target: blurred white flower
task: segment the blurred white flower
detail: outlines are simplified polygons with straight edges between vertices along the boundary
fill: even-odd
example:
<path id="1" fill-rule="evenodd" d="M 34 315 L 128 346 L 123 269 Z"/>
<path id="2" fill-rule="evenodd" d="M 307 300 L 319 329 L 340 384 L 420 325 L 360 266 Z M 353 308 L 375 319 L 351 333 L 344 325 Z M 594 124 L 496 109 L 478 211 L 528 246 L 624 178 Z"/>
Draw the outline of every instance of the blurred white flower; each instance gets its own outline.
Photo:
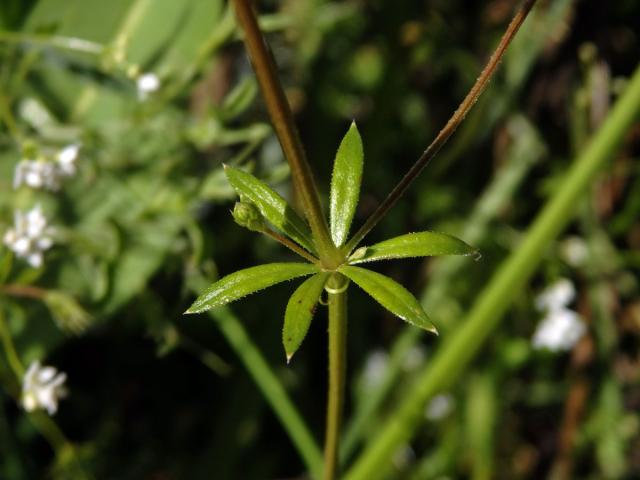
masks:
<path id="1" fill-rule="evenodd" d="M 45 189 L 55 191 L 59 189 L 60 185 L 58 172 L 55 164 L 51 162 L 40 160 L 32 160 L 26 159 L 19 162 L 15 169 L 13 184 L 14 188 L 18 188 L 23 184 L 35 189 Z"/>
<path id="2" fill-rule="evenodd" d="M 422 347 L 418 346 L 413 346 L 407 353 L 404 359 L 403 368 L 408 371 L 414 370 L 421 366 L 424 362 L 426 357 L 425 351 Z"/>
<path id="3" fill-rule="evenodd" d="M 141 75 L 137 78 L 137 86 L 138 98 L 142 101 L 147 99 L 149 95 L 156 91 L 160 88 L 160 81 L 157 75 L 150 73 L 146 73 Z"/>
<path id="4" fill-rule="evenodd" d="M 575 287 L 569 279 L 560 279 L 541 293 L 536 300 L 536 307 L 546 314 L 535 331 L 532 341 L 533 347 L 537 349 L 547 349 L 555 352 L 571 350 L 574 346 L 586 332 L 586 326 L 578 314 L 567 307 L 575 298 Z"/>
<path id="5" fill-rule="evenodd" d="M 388 367 L 389 358 L 387 353 L 382 350 L 375 350 L 366 359 L 362 375 L 362 382 L 366 389 L 372 388 L 378 385 L 382 379 Z"/>
<path id="6" fill-rule="evenodd" d="M 432 398 L 427 405 L 425 409 L 425 416 L 428 420 L 435 421 L 439 420 L 445 417 L 453 410 L 454 404 L 453 397 L 449 394 L 439 394 Z"/>
<path id="7" fill-rule="evenodd" d="M 15 169 L 13 183 L 14 189 L 19 188 L 22 184 L 35 189 L 43 189 L 53 191 L 59 190 L 62 177 L 70 177 L 76 174 L 76 167 L 75 163 L 78 157 L 80 146 L 79 144 L 70 144 L 58 152 L 52 161 L 41 159 L 36 160 L 28 159 L 24 159 L 18 163 Z"/>
<path id="8" fill-rule="evenodd" d="M 541 311 L 551 311 L 567 307 L 572 302 L 575 297 L 575 288 L 572 282 L 563 277 L 547 288 L 536 298 L 535 303 L 537 309 Z"/>
<path id="9" fill-rule="evenodd" d="M 533 347 L 539 349 L 547 349 L 555 352 L 571 350 L 574 346 L 586 332 L 586 326 L 577 313 L 569 309 L 562 308 L 549 311 L 545 317 L 538 326 L 534 334 L 532 341 Z"/>
<path id="10" fill-rule="evenodd" d="M 76 174 L 76 167 L 75 163 L 78 157 L 80 148 L 80 144 L 69 144 L 57 153 L 56 158 L 56 162 L 60 175 L 70 177 Z"/>
<path id="11" fill-rule="evenodd" d="M 58 407 L 58 401 L 68 394 L 63 384 L 66 380 L 66 374 L 62 372 L 58 373 L 56 368 L 49 366 L 41 366 L 40 362 L 36 361 L 30 365 L 23 378 L 22 393 L 22 404 L 24 409 L 30 412 L 40 408 L 46 409 L 50 416 L 55 414 Z"/>
<path id="12" fill-rule="evenodd" d="M 578 267 L 582 266 L 588 257 L 588 246 L 583 238 L 576 236 L 570 236 L 561 244 L 561 252 L 564 258 L 570 266 Z"/>
<path id="13" fill-rule="evenodd" d="M 43 214 L 40 206 L 38 205 L 31 210 L 25 213 L 19 212 L 15 212 L 15 220 L 14 227 L 6 232 L 4 236 L 4 243 L 9 248 L 20 258 L 24 258 L 32 267 L 37 268 L 41 266 L 43 262 L 43 252 L 48 249 L 53 245 L 53 240 L 51 236 L 53 233 L 53 228 L 47 225 L 47 220 Z"/>

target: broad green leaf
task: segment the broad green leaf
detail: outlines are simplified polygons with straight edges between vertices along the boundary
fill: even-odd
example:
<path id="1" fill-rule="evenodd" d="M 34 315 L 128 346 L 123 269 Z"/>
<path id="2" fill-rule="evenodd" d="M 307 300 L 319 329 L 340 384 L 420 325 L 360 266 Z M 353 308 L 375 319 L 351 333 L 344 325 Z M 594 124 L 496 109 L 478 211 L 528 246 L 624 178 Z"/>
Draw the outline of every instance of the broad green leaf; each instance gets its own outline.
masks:
<path id="1" fill-rule="evenodd" d="M 328 277 L 330 273 L 319 273 L 308 279 L 299 286 L 290 298 L 286 309 L 283 330 L 283 342 L 288 362 L 300 346 L 309 328 L 318 301 Z"/>
<path id="2" fill-rule="evenodd" d="M 273 263 L 253 267 L 238 271 L 226 276 L 214 283 L 202 293 L 185 313 L 198 313 L 227 304 L 255 292 L 276 284 L 298 277 L 312 274 L 318 272 L 318 268 L 312 264 L 294 263 Z"/>
<path id="3" fill-rule="evenodd" d="M 469 255 L 477 253 L 477 250 L 456 237 L 443 233 L 424 231 L 426 232 L 411 233 L 399 236 L 379 243 L 372 246 L 360 248 L 353 253 L 349 260 L 349 264 L 355 264 L 374 261 L 401 258 L 447 255 Z"/>
<path id="4" fill-rule="evenodd" d="M 277 228 L 311 252 L 315 253 L 310 229 L 305 221 L 299 217 L 282 197 L 263 182 L 247 172 L 225 165 L 225 173 L 229 181 L 239 195 L 247 199 L 256 205 L 264 217 Z"/>
<path id="5" fill-rule="evenodd" d="M 346 240 L 358 201 L 363 167 L 363 148 L 362 141 L 355 122 L 353 122 L 343 139 L 338 149 L 335 159 L 331 184 L 330 201 L 330 226 L 332 238 L 336 246 L 341 246 Z"/>
<path id="6" fill-rule="evenodd" d="M 411 324 L 437 334 L 437 330 L 428 317 L 415 297 L 401 285 L 388 277 L 370 270 L 358 267 L 343 265 L 338 270 L 357 284 L 390 312 Z"/>

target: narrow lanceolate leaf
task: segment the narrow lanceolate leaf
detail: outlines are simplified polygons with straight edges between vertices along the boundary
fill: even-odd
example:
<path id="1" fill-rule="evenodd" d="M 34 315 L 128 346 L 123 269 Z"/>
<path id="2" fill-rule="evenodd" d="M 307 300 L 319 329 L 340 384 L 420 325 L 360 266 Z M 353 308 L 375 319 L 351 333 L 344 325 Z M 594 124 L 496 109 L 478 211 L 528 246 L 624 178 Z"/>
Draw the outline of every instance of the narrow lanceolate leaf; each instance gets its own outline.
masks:
<path id="1" fill-rule="evenodd" d="M 354 121 L 344 137 L 339 147 L 335 158 L 331 185 L 330 200 L 330 226 L 332 238 L 336 246 L 341 246 L 346 240 L 358 201 L 363 167 L 363 147 L 360 135 Z"/>
<path id="2" fill-rule="evenodd" d="M 288 204 L 285 199 L 263 182 L 247 172 L 225 165 L 225 173 L 230 183 L 240 196 L 247 199 L 257 207 L 265 218 L 278 229 L 312 253 L 316 253 L 309 226 Z"/>
<path id="3" fill-rule="evenodd" d="M 214 283 L 202 293 L 185 313 L 198 313 L 227 304 L 255 292 L 276 284 L 298 277 L 312 274 L 318 272 L 318 268 L 312 264 L 294 263 L 273 263 L 253 267 L 235 272 L 226 276 Z"/>
<path id="4" fill-rule="evenodd" d="M 300 346 L 309 328 L 316 306 L 328 277 L 330 273 L 319 273 L 308 279 L 299 286 L 290 298 L 286 310 L 283 331 L 283 342 L 288 362 Z"/>
<path id="5" fill-rule="evenodd" d="M 443 233 L 424 231 L 426 232 L 411 233 L 393 238 L 368 247 L 361 247 L 352 254 L 349 260 L 349 264 L 355 264 L 388 259 L 446 255 L 466 255 L 477 254 L 477 250 L 456 237 Z"/>
<path id="6" fill-rule="evenodd" d="M 342 265 L 338 270 L 353 281 L 393 314 L 413 325 L 437 334 L 437 330 L 415 297 L 401 285 L 388 277 L 370 270 L 358 267 Z"/>

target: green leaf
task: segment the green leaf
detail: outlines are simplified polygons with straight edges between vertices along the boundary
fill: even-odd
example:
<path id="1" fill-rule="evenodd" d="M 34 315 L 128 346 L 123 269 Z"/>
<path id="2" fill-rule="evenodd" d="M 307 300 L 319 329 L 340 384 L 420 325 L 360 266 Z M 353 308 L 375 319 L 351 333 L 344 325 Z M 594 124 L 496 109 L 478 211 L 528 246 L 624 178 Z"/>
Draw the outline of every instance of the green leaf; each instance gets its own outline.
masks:
<path id="1" fill-rule="evenodd" d="M 312 253 L 316 252 L 310 229 L 306 222 L 300 218 L 282 197 L 263 182 L 247 172 L 225 165 L 225 173 L 229 181 L 238 194 L 255 204 L 265 218 L 278 229 L 290 237 Z"/>
<path id="2" fill-rule="evenodd" d="M 308 330 L 315 311 L 315 307 L 318 301 L 328 277 L 330 273 L 319 273 L 308 279 L 299 286 L 290 298 L 286 310 L 283 331 L 283 342 L 288 362 L 300 346 Z"/>
<path id="3" fill-rule="evenodd" d="M 390 312 L 411 324 L 437 334 L 437 330 L 415 297 L 401 285 L 388 277 L 370 270 L 358 267 L 342 265 L 338 270 L 358 285 Z"/>
<path id="4" fill-rule="evenodd" d="M 332 238 L 336 246 L 340 246 L 346 241 L 358 201 L 363 167 L 363 148 L 362 141 L 355 122 L 353 122 L 343 139 L 338 149 L 335 159 L 331 185 L 330 202 L 330 225 Z"/>
<path id="5" fill-rule="evenodd" d="M 318 268 L 312 264 L 294 263 L 273 263 L 253 267 L 238 271 L 226 276 L 214 283 L 202 293 L 185 313 L 198 313 L 233 302 L 247 295 L 284 281 L 318 272 Z"/>
<path id="6" fill-rule="evenodd" d="M 359 248 L 352 254 L 349 260 L 349 264 L 355 264 L 374 261 L 401 258 L 447 255 L 467 255 L 476 254 L 478 250 L 455 237 L 442 233 L 425 231 L 423 232 L 406 234 L 381 242 L 372 246 Z"/>

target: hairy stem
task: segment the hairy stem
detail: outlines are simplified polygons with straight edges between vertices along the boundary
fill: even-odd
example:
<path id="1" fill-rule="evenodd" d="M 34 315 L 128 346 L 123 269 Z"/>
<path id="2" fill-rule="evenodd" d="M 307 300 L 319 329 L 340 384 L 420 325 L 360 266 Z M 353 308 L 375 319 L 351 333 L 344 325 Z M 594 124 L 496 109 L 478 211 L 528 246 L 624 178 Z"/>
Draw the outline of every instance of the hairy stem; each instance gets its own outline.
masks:
<path id="1" fill-rule="evenodd" d="M 260 28 L 250 0 L 233 0 L 237 18 L 244 31 L 244 41 L 248 52 L 275 130 L 286 158 L 290 166 L 295 187 L 301 199 L 304 211 L 316 240 L 319 252 L 325 261 L 338 266 L 342 259 L 339 250 L 333 245 L 322 209 L 316 185 L 285 94 L 277 74 L 276 65 Z"/>
<path id="2" fill-rule="evenodd" d="M 336 273 L 328 282 L 328 323 L 329 345 L 329 388 L 327 405 L 326 429 L 324 459 L 324 480 L 333 480 L 338 478 L 338 451 L 343 409 L 346 366 L 347 311 L 347 281 L 345 277 Z"/>
<path id="3" fill-rule="evenodd" d="M 344 251 L 349 254 L 377 224 L 395 204 L 419 175 L 429 162 L 438 152 L 462 122 L 488 84 L 507 48 L 537 0 L 526 0 L 514 16 L 496 49 L 491 56 L 487 64 L 471 89 L 458 108 L 432 142 L 401 180 L 345 246 Z"/>
<path id="4" fill-rule="evenodd" d="M 574 214 L 580 198 L 587 192 L 590 183 L 602 167 L 614 154 L 624 135 L 640 112 L 640 70 L 639 66 L 601 128 L 568 172 L 562 186 L 547 203 L 532 225 L 521 243 L 506 260 L 479 296 L 468 315 L 457 330 L 440 348 L 430 363 L 419 376 L 413 389 L 406 394 L 405 399 L 388 420 L 345 478 L 349 480 L 372 480 L 383 477 L 389 464 L 389 458 L 400 445 L 408 440 L 419 425 L 424 406 L 433 395 L 446 389 L 455 381 L 497 326 L 519 290 L 524 286 L 537 267 L 549 244 L 563 229 Z"/>

